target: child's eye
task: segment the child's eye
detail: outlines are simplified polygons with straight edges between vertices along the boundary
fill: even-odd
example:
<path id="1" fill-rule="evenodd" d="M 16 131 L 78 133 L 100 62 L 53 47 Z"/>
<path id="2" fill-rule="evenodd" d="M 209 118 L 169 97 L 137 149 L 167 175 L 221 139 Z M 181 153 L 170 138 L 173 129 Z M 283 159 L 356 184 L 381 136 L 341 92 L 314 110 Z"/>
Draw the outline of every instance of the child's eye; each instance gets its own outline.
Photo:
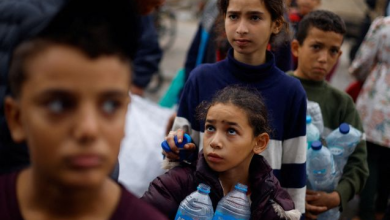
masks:
<path id="1" fill-rule="evenodd" d="M 114 100 L 107 100 L 105 101 L 104 101 L 102 105 L 102 109 L 104 113 L 111 114 L 115 112 L 121 105 L 122 104 L 118 101 Z"/>
<path id="2" fill-rule="evenodd" d="M 333 56 L 338 54 L 339 50 L 337 49 L 331 49 L 331 53 Z"/>
<path id="3" fill-rule="evenodd" d="M 227 17 L 231 20 L 237 20 L 238 18 L 238 16 L 233 14 L 232 14 Z"/>
<path id="4" fill-rule="evenodd" d="M 230 129 L 227 130 L 228 134 L 231 135 L 236 135 L 237 133 L 235 129 L 230 128 Z"/>
<path id="5" fill-rule="evenodd" d="M 312 45 L 311 47 L 315 50 L 321 49 L 320 48 L 320 46 L 318 45 Z"/>
<path id="6" fill-rule="evenodd" d="M 206 125 L 205 129 L 207 132 L 211 132 L 215 131 L 215 130 L 214 126 L 210 125 Z"/>
<path id="7" fill-rule="evenodd" d="M 59 114 L 64 112 L 72 107 L 72 103 L 71 101 L 58 98 L 59 99 L 54 99 L 50 101 L 48 101 L 46 105 L 48 109 L 51 113 Z"/>
<path id="8" fill-rule="evenodd" d="M 261 19 L 259 16 L 254 16 L 256 15 L 250 17 L 250 19 L 254 21 L 257 21 Z"/>

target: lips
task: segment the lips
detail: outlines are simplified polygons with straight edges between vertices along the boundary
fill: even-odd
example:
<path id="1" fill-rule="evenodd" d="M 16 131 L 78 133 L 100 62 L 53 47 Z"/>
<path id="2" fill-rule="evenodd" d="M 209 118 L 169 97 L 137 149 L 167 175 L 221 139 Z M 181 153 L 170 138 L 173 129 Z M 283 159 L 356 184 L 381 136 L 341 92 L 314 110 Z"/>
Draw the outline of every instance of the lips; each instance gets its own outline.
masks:
<path id="1" fill-rule="evenodd" d="M 208 155 L 207 153 L 207 158 L 209 162 L 212 162 L 217 163 L 222 162 L 223 158 L 218 155 L 219 154 L 213 153 L 209 153 Z"/>
<path id="2" fill-rule="evenodd" d="M 325 68 L 317 67 L 316 67 L 312 69 L 314 70 L 312 71 L 317 72 L 321 72 L 326 73 L 326 69 Z"/>
<path id="3" fill-rule="evenodd" d="M 234 39 L 234 42 L 239 46 L 244 46 L 250 43 L 250 40 L 246 39 Z"/>
<path id="4" fill-rule="evenodd" d="M 71 167 L 77 169 L 90 169 L 95 168 L 101 166 L 103 162 L 103 158 L 101 156 L 94 154 L 86 154 L 84 155 L 79 155 L 71 156 L 67 158 L 67 161 L 70 166 Z"/>

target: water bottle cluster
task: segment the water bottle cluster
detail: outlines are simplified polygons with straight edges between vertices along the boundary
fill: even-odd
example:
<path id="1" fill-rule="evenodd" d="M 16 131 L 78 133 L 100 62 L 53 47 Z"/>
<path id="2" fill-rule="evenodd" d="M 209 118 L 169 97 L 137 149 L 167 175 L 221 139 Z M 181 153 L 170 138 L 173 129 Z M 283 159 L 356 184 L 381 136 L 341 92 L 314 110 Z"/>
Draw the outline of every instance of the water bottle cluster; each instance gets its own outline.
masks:
<path id="1" fill-rule="evenodd" d="M 186 197 L 181 203 L 175 218 L 175 220 L 243 220 L 249 220 L 251 215 L 249 199 L 246 195 L 247 190 L 247 186 L 238 183 L 233 190 L 224 197 L 220 201 L 214 214 L 213 208 L 211 200 L 209 196 L 210 191 L 210 187 L 204 184 L 200 184 L 195 192 Z"/>
<path id="2" fill-rule="evenodd" d="M 332 192 L 334 191 L 341 176 L 344 167 L 349 157 L 355 149 L 356 145 L 360 142 L 362 134 L 360 131 L 346 123 L 342 123 L 339 127 L 330 133 L 325 139 L 328 147 L 323 147 L 322 143 L 318 140 L 320 139 L 318 129 L 317 130 L 311 126 L 311 121 L 309 117 L 307 119 L 307 139 L 311 146 L 308 151 L 307 156 L 307 166 L 308 188 L 319 191 Z M 333 219 L 338 219 L 340 215 L 338 208 L 337 207 L 318 216 L 318 220 Z"/>

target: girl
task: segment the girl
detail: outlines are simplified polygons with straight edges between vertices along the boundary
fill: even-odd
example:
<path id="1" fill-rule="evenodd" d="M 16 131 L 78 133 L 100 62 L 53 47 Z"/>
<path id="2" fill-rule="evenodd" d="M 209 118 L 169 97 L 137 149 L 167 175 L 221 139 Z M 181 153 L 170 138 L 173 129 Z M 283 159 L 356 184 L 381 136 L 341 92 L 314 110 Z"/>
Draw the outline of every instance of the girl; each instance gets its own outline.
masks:
<path id="1" fill-rule="evenodd" d="M 265 100 L 265 104 L 270 113 L 269 117 L 271 127 L 274 131 L 270 137 L 269 146 L 262 154 L 270 164 L 281 184 L 291 195 L 299 211 L 304 212 L 306 174 L 305 173 L 306 149 L 305 143 L 306 139 L 305 135 L 306 99 L 305 93 L 299 81 L 287 75 L 276 67 L 273 54 L 267 50 L 267 44 L 286 26 L 283 17 L 284 11 L 283 0 L 219 0 L 220 11 L 224 17 L 225 25 L 225 30 L 228 40 L 232 47 L 229 51 L 226 59 L 216 63 L 201 65 L 192 71 L 183 91 L 177 115 L 173 127 L 172 135 L 167 136 L 167 141 L 174 153 L 168 153 L 167 158 L 176 159 L 178 150 L 174 143 L 173 136 L 177 135 L 180 143 L 184 132 L 189 133 L 194 140 L 194 144 L 186 144 L 185 149 L 202 148 L 201 140 L 204 134 L 204 123 L 196 119 L 194 110 L 199 103 L 205 100 L 210 101 L 213 95 L 218 91 L 229 85 L 239 84 L 252 87 L 261 92 Z M 172 165 L 167 162 L 166 167 Z"/>
<path id="2" fill-rule="evenodd" d="M 160 176 L 153 181 L 142 199 L 148 202 L 167 215 L 170 219 L 174 219 L 177 210 L 182 200 L 194 191 L 199 183 L 205 183 L 211 187 L 210 197 L 215 209 L 219 200 L 233 189 L 235 184 L 239 182 L 249 186 L 251 205 L 251 219 L 300 219 L 300 211 L 294 210 L 294 204 L 286 191 L 282 189 L 271 168 L 263 157 L 258 154 L 265 150 L 269 141 L 269 135 L 270 129 L 268 123 L 266 108 L 259 94 L 253 93 L 249 90 L 241 87 L 232 87 L 228 86 L 217 93 L 209 105 L 205 102 L 198 106 L 197 111 L 199 120 L 205 121 L 205 132 L 203 140 L 203 149 L 200 153 L 196 166 L 179 166 Z"/>

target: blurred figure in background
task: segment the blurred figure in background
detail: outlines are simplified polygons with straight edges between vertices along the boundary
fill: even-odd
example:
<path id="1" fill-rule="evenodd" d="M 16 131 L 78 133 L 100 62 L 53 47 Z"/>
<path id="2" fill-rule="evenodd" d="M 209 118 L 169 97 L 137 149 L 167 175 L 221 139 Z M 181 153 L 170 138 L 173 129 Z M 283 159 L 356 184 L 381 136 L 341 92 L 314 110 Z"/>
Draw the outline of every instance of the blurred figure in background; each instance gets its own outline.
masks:
<path id="1" fill-rule="evenodd" d="M 357 219 L 367 220 L 382 219 L 388 200 L 390 192 L 390 165 L 389 161 L 390 155 L 390 61 L 390 17 L 380 17 L 373 22 L 349 69 L 353 76 L 360 81 L 365 82 L 357 100 L 356 106 L 361 116 L 366 134 L 368 155 L 368 162 L 370 174 L 364 189 L 360 195 L 359 216 Z"/>

